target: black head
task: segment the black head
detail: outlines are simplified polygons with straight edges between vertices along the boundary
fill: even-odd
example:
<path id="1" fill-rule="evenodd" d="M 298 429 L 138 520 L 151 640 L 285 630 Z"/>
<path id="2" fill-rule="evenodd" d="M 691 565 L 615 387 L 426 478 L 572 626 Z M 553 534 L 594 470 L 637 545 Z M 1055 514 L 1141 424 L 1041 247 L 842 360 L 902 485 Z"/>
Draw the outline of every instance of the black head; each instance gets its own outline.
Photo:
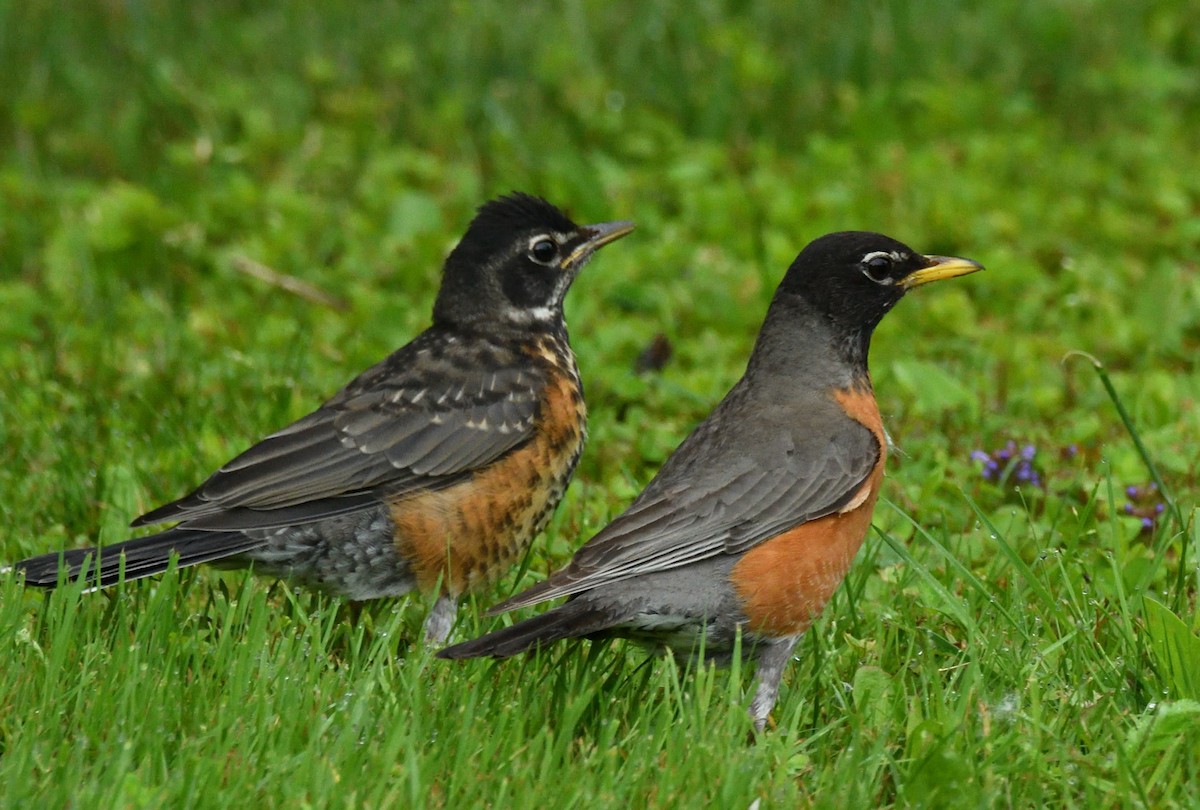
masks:
<path id="1" fill-rule="evenodd" d="M 631 232 L 634 225 L 624 221 L 578 227 L 561 210 L 540 198 L 515 192 L 482 205 L 464 235 L 445 262 L 442 284 L 434 308 L 434 322 L 444 325 L 499 323 L 522 325 L 557 322 L 562 318 L 562 301 L 576 275 L 597 249 Z"/>
<path id="2" fill-rule="evenodd" d="M 840 359 L 865 373 L 867 353 L 872 332 L 883 317 L 910 289 L 937 280 L 954 277 L 981 270 L 982 266 L 968 259 L 920 254 L 902 243 L 881 234 L 868 232 L 837 232 L 818 238 L 805 247 L 789 268 L 776 293 L 768 318 L 773 334 L 770 343 L 791 344 L 785 335 L 794 333 L 797 319 L 807 327 L 815 317 L 822 322 L 811 326 L 819 329 Z"/>
<path id="3" fill-rule="evenodd" d="M 897 240 L 878 233 L 850 231 L 829 234 L 812 241 L 794 260 L 779 287 L 779 294 L 796 294 L 844 330 L 870 332 L 908 290 L 932 281 L 953 277 L 981 270 L 982 266 L 968 259 L 920 254 Z"/>

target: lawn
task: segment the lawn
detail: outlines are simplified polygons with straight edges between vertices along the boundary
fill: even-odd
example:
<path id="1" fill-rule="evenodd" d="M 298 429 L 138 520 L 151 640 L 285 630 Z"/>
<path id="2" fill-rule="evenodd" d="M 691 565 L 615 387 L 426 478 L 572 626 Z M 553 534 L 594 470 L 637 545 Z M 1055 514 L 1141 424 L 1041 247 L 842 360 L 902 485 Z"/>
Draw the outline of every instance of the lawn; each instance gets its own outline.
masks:
<path id="1" fill-rule="evenodd" d="M 418 597 L 362 610 L 267 579 L 195 568 L 95 594 L 26 592 L 10 574 L 0 578 L 0 805 L 11 807 L 751 807 L 1200 807 L 1200 499 L 1200 272 L 1200 5 L 1082 1 L 697 2 L 670 12 L 650 3 L 299 4 L 262 11 L 232 3 L 58 3 L 0 1 L 0 560 L 125 537 L 130 518 L 188 491 L 228 458 L 306 411 L 427 325 L 441 262 L 481 201 L 514 188 L 544 195 L 582 220 L 635 219 L 638 231 L 601 253 L 578 280 L 566 307 L 591 411 L 589 442 L 568 495 L 524 566 L 464 607 L 455 641 L 498 625 L 483 609 L 545 575 L 622 508 L 740 374 L 775 283 L 806 241 L 830 230 L 879 229 L 925 252 L 969 256 L 988 272 L 914 292 L 877 330 L 871 370 L 894 447 L 872 537 L 786 673 L 773 729 L 748 746 L 750 673 L 653 658 L 624 643 L 575 643 L 512 662 L 439 662 L 418 641 L 426 604 Z M 661 370 L 634 370 L 660 334 L 672 350 Z"/>

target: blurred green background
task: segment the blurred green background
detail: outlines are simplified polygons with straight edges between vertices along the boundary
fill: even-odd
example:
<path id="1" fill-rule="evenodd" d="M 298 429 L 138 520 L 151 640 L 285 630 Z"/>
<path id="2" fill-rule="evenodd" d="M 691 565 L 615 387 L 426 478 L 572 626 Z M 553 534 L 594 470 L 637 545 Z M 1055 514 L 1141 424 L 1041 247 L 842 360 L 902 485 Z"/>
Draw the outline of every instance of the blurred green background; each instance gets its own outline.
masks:
<path id="1" fill-rule="evenodd" d="M 536 762 L 579 779 L 566 804 L 630 802 L 666 778 L 669 800 L 935 804 L 951 796 L 982 805 L 1198 802 L 1195 731 L 1145 743 L 1157 699 L 1196 699 L 1145 642 L 1141 596 L 1156 593 L 1183 627 L 1197 627 L 1193 531 L 1153 511 L 1164 500 L 1094 369 L 1067 352 L 1087 351 L 1104 363 L 1141 439 L 1190 522 L 1200 453 L 1200 274 L 1200 5 L 1181 2 L 792 2 L 284 4 L 125 2 L 77 4 L 0 0 L 0 559 L 124 537 L 130 517 L 184 492 L 254 440 L 294 419 L 426 325 L 443 258 L 484 199 L 516 189 L 544 195 L 582 220 L 635 219 L 639 231 L 603 253 L 578 281 L 566 308 L 591 408 L 591 438 L 574 485 L 530 567 L 545 572 L 620 509 L 738 376 L 777 279 L 807 240 L 834 229 L 879 229 L 924 252 L 971 256 L 989 272 L 912 295 L 878 331 L 871 369 L 896 450 L 876 524 L 894 542 L 872 539 L 849 586 L 802 647 L 782 710 L 801 725 L 752 751 L 735 744 L 739 697 L 731 698 L 714 758 L 739 771 L 721 780 L 709 761 L 663 775 L 636 756 L 683 757 L 694 728 L 651 744 L 635 708 L 621 716 L 625 766 L 597 769 L 598 752 L 560 742 L 595 737 L 589 723 L 547 731 L 545 756 L 519 730 L 492 756 L 501 781 Z M 16 662 L 0 694 L 0 788 L 16 801 L 215 802 L 253 792 L 260 802 L 386 803 L 388 781 L 410 799 L 460 806 L 492 794 L 455 771 L 411 766 L 356 794 L 273 779 L 224 782 L 205 798 L 170 776 L 169 755 L 134 731 L 120 765 L 107 745 L 69 755 L 72 738 L 104 739 L 114 708 L 101 701 L 69 718 L 52 711 L 58 698 L 97 677 L 118 681 L 156 658 L 119 659 L 111 611 L 145 609 L 154 584 L 64 604 L 57 613 L 6 581 L 1 599 Z M 955 656 L 996 662 L 957 691 L 966 714 L 939 727 L 944 747 L 919 748 L 922 724 L 841 726 L 847 707 L 828 697 L 864 672 L 916 678 L 922 687 L 964 675 Z M 1039 710 L 1011 722 L 1003 743 L 981 733 L 979 712 L 1041 677 L 1079 697 L 1051 719 Z M 1033 449 L 1041 486 L 986 479 L 971 451 L 994 452 L 1010 440 Z M 243 587 L 237 575 L 190 577 L 160 619 L 212 611 L 210 588 Z M 431 704 L 503 674 L 431 664 Z M 937 636 L 927 666 L 911 669 L 912 647 L 884 635 L 889 622 Z M 63 651 L 61 684 L 37 672 L 38 649 L 62 634 L 88 653 Z M 198 699 L 190 718 L 164 721 L 176 738 L 225 722 L 217 704 Z M 662 333 L 674 351 L 661 371 L 635 374 L 636 358 Z M 262 746 L 262 761 L 309 761 L 317 742 Z M 388 703 L 398 722 L 438 729 L 450 715 Z M 285 615 L 335 615 L 325 602 L 283 602 L 273 589 L 264 599 Z M 1047 675 L 1024 670 L 1034 649 L 1075 650 Z M 1021 643 L 994 636 L 998 602 L 1024 627 Z M 399 632 L 413 635 L 422 606 L 401 607 Z M 911 694 L 893 683 L 882 702 L 901 713 Z M 288 634 L 287 618 L 257 629 L 265 640 Z M 211 760 L 225 743 L 200 740 L 192 754 Z M 62 784 L 61 764 L 75 763 L 78 793 Z M 869 646 L 846 646 L 840 615 Z M 329 767 L 363 766 L 350 747 Z M 1094 642 L 1067 641 L 1095 619 Z M 487 605 L 519 583 L 512 579 L 479 600 Z M 529 785 L 518 804 L 549 800 Z M 459 637 L 491 625 L 470 616 Z M 309 285 L 297 296 L 278 279 Z"/>

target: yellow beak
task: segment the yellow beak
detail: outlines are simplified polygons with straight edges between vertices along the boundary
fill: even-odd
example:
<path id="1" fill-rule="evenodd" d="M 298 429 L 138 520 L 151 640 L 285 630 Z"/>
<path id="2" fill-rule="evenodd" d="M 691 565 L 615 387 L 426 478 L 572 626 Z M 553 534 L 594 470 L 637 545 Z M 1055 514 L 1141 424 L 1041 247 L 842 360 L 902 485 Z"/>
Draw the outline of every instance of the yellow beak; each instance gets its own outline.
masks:
<path id="1" fill-rule="evenodd" d="M 929 266 L 913 272 L 900 281 L 900 286 L 907 290 L 932 282 L 973 273 L 985 269 L 981 264 L 965 258 L 930 255 L 925 257 L 930 262 Z"/>

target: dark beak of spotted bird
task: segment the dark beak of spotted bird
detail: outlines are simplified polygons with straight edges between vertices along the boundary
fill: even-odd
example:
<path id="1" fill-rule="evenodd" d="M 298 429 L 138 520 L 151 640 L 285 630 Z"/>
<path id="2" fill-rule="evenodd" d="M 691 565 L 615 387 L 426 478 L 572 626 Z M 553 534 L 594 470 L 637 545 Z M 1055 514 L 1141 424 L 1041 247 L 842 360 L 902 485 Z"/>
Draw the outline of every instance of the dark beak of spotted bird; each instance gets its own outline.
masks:
<path id="1" fill-rule="evenodd" d="M 929 255 L 924 258 L 929 262 L 928 266 L 911 273 L 899 282 L 899 286 L 907 290 L 932 282 L 956 277 L 980 271 L 984 269 L 983 265 L 966 258 Z"/>
<path id="2" fill-rule="evenodd" d="M 634 223 L 627 221 L 615 221 L 586 226 L 580 229 L 582 234 L 586 235 L 586 239 L 567 255 L 562 261 L 560 267 L 564 269 L 577 266 L 584 262 L 598 249 L 632 232 L 635 227 Z"/>

